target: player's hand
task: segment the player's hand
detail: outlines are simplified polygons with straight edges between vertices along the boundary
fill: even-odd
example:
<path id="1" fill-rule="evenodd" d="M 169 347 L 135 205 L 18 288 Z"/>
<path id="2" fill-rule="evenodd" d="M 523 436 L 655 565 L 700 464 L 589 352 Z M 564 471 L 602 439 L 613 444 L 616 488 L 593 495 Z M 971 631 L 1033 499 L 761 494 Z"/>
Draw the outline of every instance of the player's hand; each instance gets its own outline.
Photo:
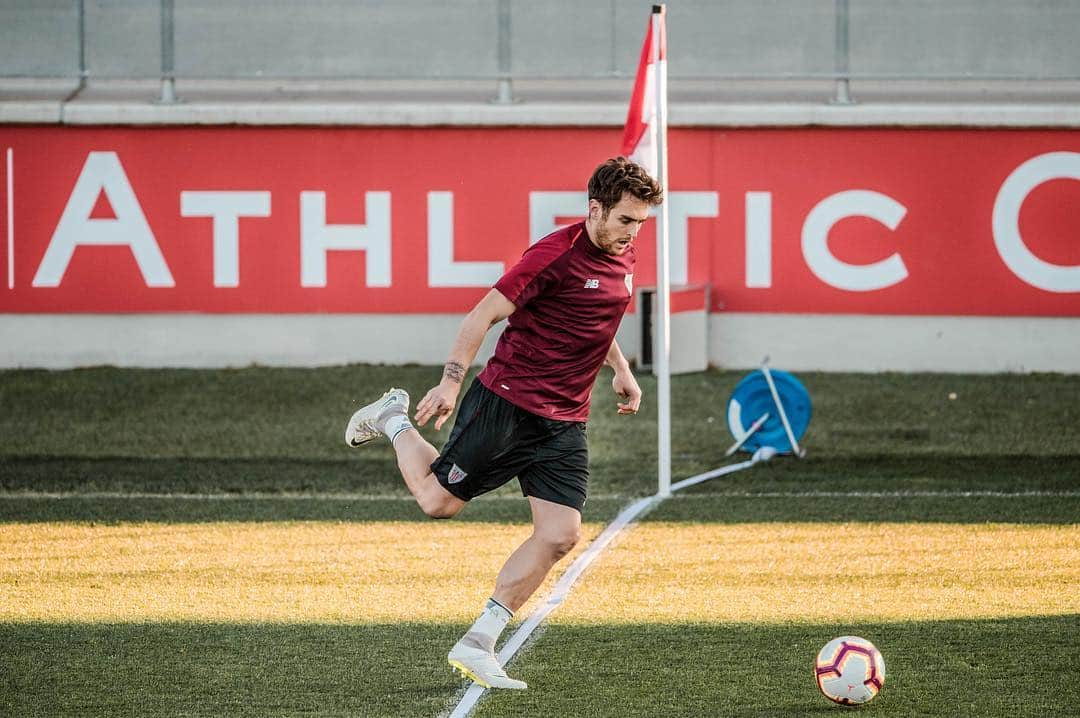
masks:
<path id="1" fill-rule="evenodd" d="M 436 430 L 440 429 L 453 412 L 456 405 L 456 400 L 461 384 L 445 380 L 433 388 L 417 403 L 414 418 L 418 426 L 424 426 L 431 418 L 436 417 L 434 426 Z"/>
<path id="2" fill-rule="evenodd" d="M 616 371 L 612 383 L 613 389 L 617 396 L 625 401 L 617 403 L 618 414 L 637 414 L 642 396 L 642 392 L 631 371 L 627 369 L 622 371 Z"/>

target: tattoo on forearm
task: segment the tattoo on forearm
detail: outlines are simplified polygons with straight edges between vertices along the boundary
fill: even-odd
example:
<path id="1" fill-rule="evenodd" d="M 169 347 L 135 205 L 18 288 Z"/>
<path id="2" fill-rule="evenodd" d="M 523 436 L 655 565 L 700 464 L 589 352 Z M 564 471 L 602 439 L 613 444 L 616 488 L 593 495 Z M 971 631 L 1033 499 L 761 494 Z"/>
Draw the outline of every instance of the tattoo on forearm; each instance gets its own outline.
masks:
<path id="1" fill-rule="evenodd" d="M 465 377 L 466 371 L 465 367 L 459 363 L 451 361 L 446 364 L 444 370 L 443 377 L 458 383 L 462 383 Z"/>

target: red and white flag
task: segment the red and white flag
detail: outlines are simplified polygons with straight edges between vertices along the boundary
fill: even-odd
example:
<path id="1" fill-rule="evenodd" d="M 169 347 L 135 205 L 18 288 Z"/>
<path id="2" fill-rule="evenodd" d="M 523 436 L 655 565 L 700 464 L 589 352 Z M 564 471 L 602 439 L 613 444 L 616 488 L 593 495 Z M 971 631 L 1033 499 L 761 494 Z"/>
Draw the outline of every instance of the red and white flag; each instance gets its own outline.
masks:
<path id="1" fill-rule="evenodd" d="M 658 155 L 658 111 L 660 99 L 657 92 L 657 75 L 666 69 L 666 42 L 665 9 L 663 5 L 654 6 L 642 50 L 625 126 L 621 153 L 629 159 L 645 167 L 654 178 L 660 178 Z"/>

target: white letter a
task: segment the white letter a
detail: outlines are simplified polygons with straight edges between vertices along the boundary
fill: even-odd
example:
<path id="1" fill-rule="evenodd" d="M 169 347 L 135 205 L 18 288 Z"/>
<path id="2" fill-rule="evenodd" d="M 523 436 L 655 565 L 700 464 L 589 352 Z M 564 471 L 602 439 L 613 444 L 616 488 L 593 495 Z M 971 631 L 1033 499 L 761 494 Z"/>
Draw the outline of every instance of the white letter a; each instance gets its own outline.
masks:
<path id="1" fill-rule="evenodd" d="M 58 287 L 77 246 L 82 245 L 114 246 L 119 245 L 129 246 L 148 287 L 174 287 L 174 280 L 115 152 L 90 152 L 88 156 L 32 283 L 36 287 Z M 116 219 L 90 219 L 94 204 L 103 190 L 116 215 Z"/>

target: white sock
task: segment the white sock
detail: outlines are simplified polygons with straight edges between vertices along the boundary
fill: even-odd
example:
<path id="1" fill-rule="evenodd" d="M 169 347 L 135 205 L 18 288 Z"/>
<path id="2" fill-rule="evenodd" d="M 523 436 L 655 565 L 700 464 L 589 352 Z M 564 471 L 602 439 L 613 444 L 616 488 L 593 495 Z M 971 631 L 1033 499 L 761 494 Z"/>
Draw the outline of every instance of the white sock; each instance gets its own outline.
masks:
<path id="1" fill-rule="evenodd" d="M 385 420 L 381 419 L 376 423 L 381 425 L 380 430 L 392 441 L 403 431 L 414 428 L 406 414 L 399 413 L 388 416 Z"/>
<path id="2" fill-rule="evenodd" d="M 508 608 L 492 598 L 487 603 L 483 611 L 473 625 L 462 639 L 464 643 L 493 652 L 496 642 L 514 614 Z"/>

